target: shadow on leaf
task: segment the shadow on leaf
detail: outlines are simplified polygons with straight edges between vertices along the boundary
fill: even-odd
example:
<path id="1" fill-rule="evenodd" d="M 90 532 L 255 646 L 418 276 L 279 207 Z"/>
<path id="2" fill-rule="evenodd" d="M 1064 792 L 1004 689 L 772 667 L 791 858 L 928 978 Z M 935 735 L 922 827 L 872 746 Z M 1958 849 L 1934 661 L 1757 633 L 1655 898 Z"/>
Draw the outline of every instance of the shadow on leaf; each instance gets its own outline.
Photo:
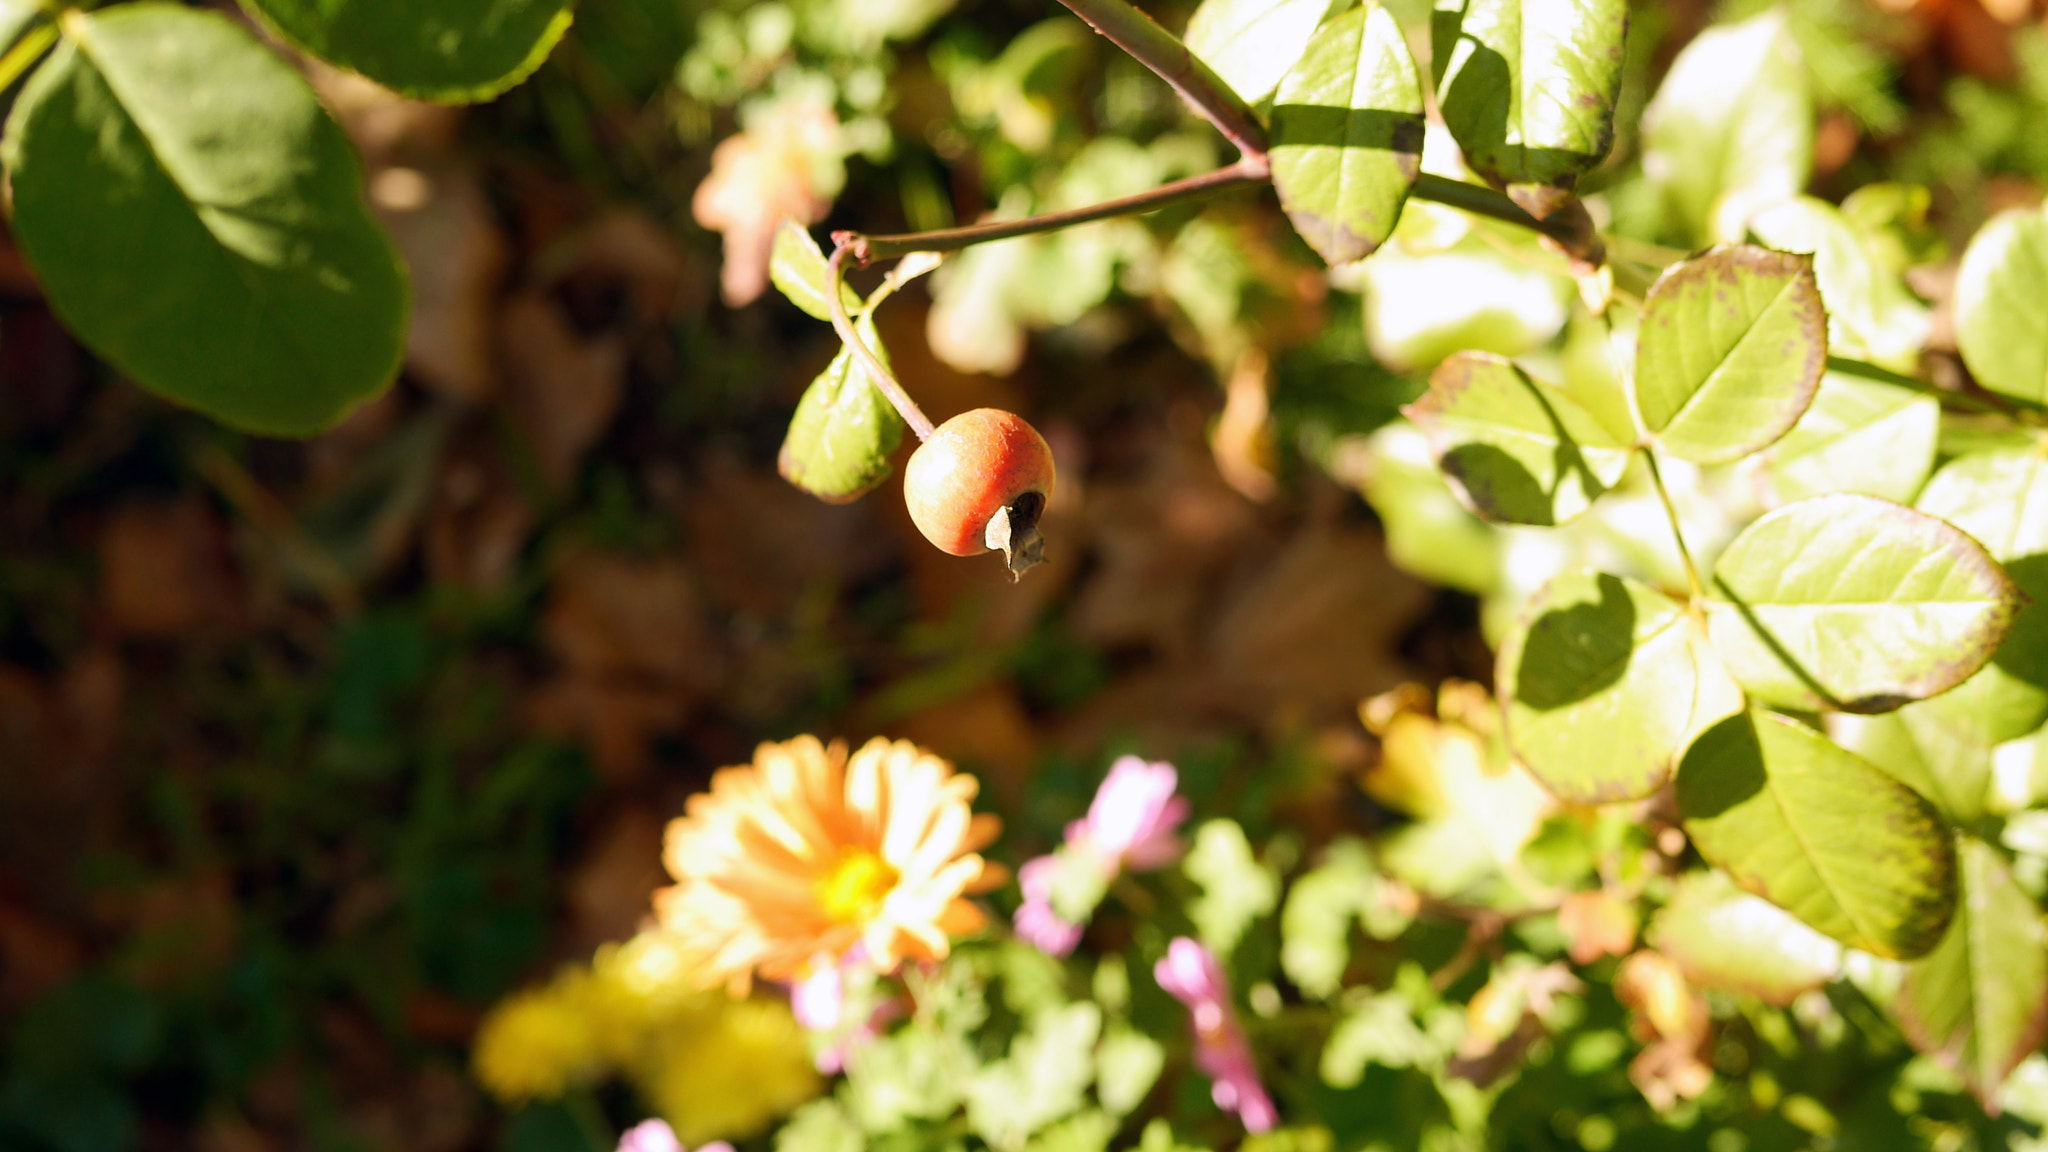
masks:
<path id="1" fill-rule="evenodd" d="M 1634 651 L 1635 605 L 1620 577 L 1602 573 L 1596 580 L 1600 600 L 1547 611 L 1530 626 L 1517 671 L 1516 700 L 1532 709 L 1548 711 L 1576 703 L 1622 680 Z"/>

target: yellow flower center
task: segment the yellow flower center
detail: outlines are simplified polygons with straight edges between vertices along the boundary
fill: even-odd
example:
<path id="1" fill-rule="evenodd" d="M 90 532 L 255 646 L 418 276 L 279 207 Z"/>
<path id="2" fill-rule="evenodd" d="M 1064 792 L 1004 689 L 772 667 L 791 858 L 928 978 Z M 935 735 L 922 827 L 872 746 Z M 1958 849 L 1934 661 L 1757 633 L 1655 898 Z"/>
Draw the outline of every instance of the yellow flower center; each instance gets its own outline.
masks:
<path id="1" fill-rule="evenodd" d="M 859 849 L 846 853 L 830 873 L 819 882 L 817 890 L 821 905 L 829 918 L 842 923 L 859 923 L 871 918 L 878 910 L 899 879 L 898 871 L 873 852 Z"/>

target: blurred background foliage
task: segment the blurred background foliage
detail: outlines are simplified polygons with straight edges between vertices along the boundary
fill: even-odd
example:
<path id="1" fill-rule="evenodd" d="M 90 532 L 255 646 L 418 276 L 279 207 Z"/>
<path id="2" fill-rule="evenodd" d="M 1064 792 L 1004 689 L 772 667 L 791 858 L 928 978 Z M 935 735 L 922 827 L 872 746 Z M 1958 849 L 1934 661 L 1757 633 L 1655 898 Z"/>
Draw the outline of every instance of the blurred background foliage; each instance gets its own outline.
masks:
<path id="1" fill-rule="evenodd" d="M 414 272 L 414 321 L 401 384 L 331 432 L 299 444 L 241 436 L 126 387 L 60 330 L 11 244 L 0 255 L 0 1147 L 30 1150 L 601 1149 L 662 1090 L 598 1078 L 559 1100 L 505 1105 L 475 1086 L 469 1050 L 487 1007 L 634 933 L 659 877 L 660 829 L 715 769 L 791 733 L 907 736 L 981 774 L 1012 860 L 1053 843 L 1117 751 L 1175 758 L 1199 815 L 1237 819 L 1257 849 L 1215 863 L 1218 877 L 1301 871 L 1338 835 L 1410 825 L 1385 849 L 1425 892 L 1503 834 L 1569 888 L 1618 850 L 1654 851 L 1652 824 L 1533 810 L 1519 832 L 1455 825 L 1499 798 L 1416 799 L 1459 787 L 1398 758 L 1390 725 L 1363 726 L 1358 701 L 1406 683 L 1488 678 L 1499 615 L 1575 554 L 1671 575 L 1645 491 L 1553 534 L 1487 528 L 1458 508 L 1397 413 L 1445 351 L 1469 347 L 1599 361 L 1567 278 L 1527 237 L 1414 204 L 1392 246 L 1364 268 L 1327 273 L 1257 192 L 969 251 L 881 313 L 898 372 L 935 418 L 990 405 L 1030 415 L 1060 457 L 1050 564 L 1013 589 L 993 564 L 942 557 L 915 537 L 892 486 L 843 508 L 811 501 L 775 476 L 774 455 L 796 397 L 834 351 L 831 332 L 764 290 L 766 238 L 781 217 L 881 233 L 1082 204 L 1206 169 L 1221 150 L 1159 83 L 1054 7 L 1034 0 L 583 0 L 570 35 L 531 81 L 474 110 L 417 105 L 313 65 L 314 82 L 365 155 L 370 196 Z M 1710 1087 L 1662 1101 L 1631 1072 L 1632 982 L 1610 972 L 1518 1047 L 1461 1080 L 1418 1020 L 1465 1009 L 1485 972 L 1429 983 L 1470 937 L 1442 924 L 1346 963 L 1407 998 L 1404 1013 L 1351 1005 L 1346 1044 L 1277 1090 L 1328 1125 L 1261 1148 L 1993 1147 L 2037 1137 L 2048 1114 L 2048 1063 L 2029 1060 L 1992 1118 L 1849 984 L 1783 1006 L 1714 993 Z M 1782 6 L 1799 74 L 1769 78 L 1815 106 L 1806 189 L 1831 202 L 1869 184 L 1858 209 L 1930 306 L 1931 349 L 1953 351 L 1942 306 L 1961 244 L 1991 211 L 2040 201 L 2048 171 L 2048 32 L 2033 0 L 1792 0 Z M 1621 232 L 1686 247 L 1706 239 L 1642 178 L 1644 105 L 1677 51 L 1707 26 L 1763 7 L 1685 2 L 1637 5 L 1614 159 L 1587 180 Z M 1746 478 L 1682 481 L 1701 540 L 1728 538 Z M 1569 943 L 1548 918 L 1496 925 L 1515 957 L 1560 956 Z M 1236 945 L 1242 972 L 1278 964 L 1282 917 L 1265 916 Z M 1150 988 L 1129 1001 L 1142 1031 L 1177 1031 L 1178 1009 Z M 1424 3 L 1389 3 L 1410 33 L 1428 27 Z M 2048 869 L 2023 854 L 2020 880 L 2039 899 Z M 1176 29 L 1192 4 L 1148 6 Z"/>

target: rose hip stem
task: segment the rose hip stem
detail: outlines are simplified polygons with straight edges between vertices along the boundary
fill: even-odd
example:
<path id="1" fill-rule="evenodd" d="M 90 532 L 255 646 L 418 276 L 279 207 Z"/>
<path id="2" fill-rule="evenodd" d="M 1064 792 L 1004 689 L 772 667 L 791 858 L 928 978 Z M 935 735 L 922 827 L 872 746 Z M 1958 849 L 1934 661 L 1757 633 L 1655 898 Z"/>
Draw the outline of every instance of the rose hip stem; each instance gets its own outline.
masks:
<path id="1" fill-rule="evenodd" d="M 846 346 L 850 348 L 875 385 L 893 405 L 921 442 L 928 440 L 934 431 L 934 425 L 909 396 L 861 338 L 847 313 L 843 299 L 843 262 L 851 245 L 843 241 L 837 243 L 827 264 L 826 299 L 833 327 Z"/>

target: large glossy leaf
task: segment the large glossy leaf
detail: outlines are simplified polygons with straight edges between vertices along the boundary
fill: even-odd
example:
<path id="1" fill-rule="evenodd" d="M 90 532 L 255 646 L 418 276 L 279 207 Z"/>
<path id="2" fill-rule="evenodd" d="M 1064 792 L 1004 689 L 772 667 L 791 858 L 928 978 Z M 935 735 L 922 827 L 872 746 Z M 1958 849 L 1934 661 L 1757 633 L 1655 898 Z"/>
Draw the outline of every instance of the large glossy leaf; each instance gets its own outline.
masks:
<path id="1" fill-rule="evenodd" d="M 1993 767 L 1993 747 L 1966 726 L 1952 725 L 1948 716 L 1933 709 L 1940 697 L 1877 715 L 1834 714 L 1829 719 L 1829 731 L 1835 740 L 1931 800 L 1954 823 L 1969 825 L 1980 818 L 1985 810 Z"/>
<path id="2" fill-rule="evenodd" d="M 2018 611 L 2010 631 L 1987 666 L 1956 690 L 1928 703 L 1949 725 L 1973 732 L 1986 743 L 1995 744 L 2022 736 L 2048 722 L 2048 444 L 1990 451 L 1961 456 L 1941 469 L 1923 492 L 1917 507 L 1954 525 L 1983 544 L 1992 557 L 2000 561 L 2029 601 Z"/>
<path id="3" fill-rule="evenodd" d="M 1935 951 L 1910 966 L 1893 1007 L 1901 1028 L 1916 1047 L 1957 1071 L 1988 1110 L 1997 1111 L 1997 1089 L 2016 1065 L 2048 1037 L 2048 931 L 2044 931 L 2040 908 L 2015 881 L 2003 858 L 1990 846 L 1967 836 L 1959 846 L 1962 898 L 1954 924 Z"/>
<path id="4" fill-rule="evenodd" d="M 1765 470 L 1778 501 L 1786 502 L 1831 492 L 1859 493 L 1910 504 L 1933 468 L 1941 413 L 1936 398 L 1899 386 L 1830 372 L 1824 376 L 1811 406 L 1790 431 L 1769 450 Z"/>
<path id="5" fill-rule="evenodd" d="M 1759 700 L 1788 708 L 1880 712 L 1954 688 L 1983 666 L 2006 634 L 2020 601 L 2015 584 L 1978 543 L 1945 522 L 1887 501 L 1849 493 L 1802 500 L 1758 519 L 1729 545 L 1714 568 L 1709 616 L 1711 636 L 1735 678 Z"/>
<path id="6" fill-rule="evenodd" d="M 1946 930 L 1956 902 L 1955 858 L 1951 830 L 1930 803 L 1880 770 L 1795 721 L 1764 711 L 1738 713 L 1707 730 L 1684 756 L 1676 780 L 1676 798 L 1685 829 L 1704 858 L 1724 870 L 1742 887 L 1790 912 L 1811 927 L 1846 944 L 1885 957 L 1910 958 L 1932 950 Z"/>
<path id="7" fill-rule="evenodd" d="M 489 99 L 525 78 L 545 59 L 570 25 L 575 0 L 242 0 L 245 8 L 288 39 L 321 58 L 359 72 L 385 86 L 423 100 L 469 103 Z"/>
<path id="8" fill-rule="evenodd" d="M 1843 955 L 1842 946 L 1765 900 L 1741 890 L 1725 875 L 1717 871 L 1688 872 L 1679 880 L 1669 901 L 1652 917 L 1645 941 L 1678 964 L 1689 980 L 1698 985 L 1746 992 L 1775 1004 L 1788 1005 L 1802 992 L 1821 986 L 1839 973 Z"/>
<path id="9" fill-rule="evenodd" d="M 843 347 L 805 392 L 791 421 L 778 457 L 778 470 L 789 482 L 831 503 L 851 502 L 887 477 L 891 469 L 889 458 L 901 441 L 904 421 L 848 347 Z M 856 324 L 868 346 L 880 360 L 887 355 L 869 317 L 863 316 Z"/>
<path id="10" fill-rule="evenodd" d="M 1321 26 L 1303 56 L 1280 83 L 1271 119 L 1272 179 L 1282 205 L 1299 234 L 1330 264 L 1350 263 L 1371 254 L 1391 233 L 1419 171 L 1424 125 L 1420 80 L 1414 61 L 1395 21 L 1378 3 L 1367 3 Z"/>
<path id="11" fill-rule="evenodd" d="M 1931 327 L 1930 310 L 1911 295 L 1899 275 L 1880 265 L 1861 234 L 1836 207 L 1818 199 L 1802 196 L 1768 207 L 1749 218 L 1748 228 L 1764 244 L 1775 249 L 1813 255 L 1815 273 L 1829 316 L 1828 338 L 1831 349 L 1839 355 L 1864 359 L 1898 371 L 1912 371 Z"/>
<path id="12" fill-rule="evenodd" d="M 1184 40 L 1189 49 L 1209 66 L 1245 100 L 1256 103 L 1270 94 L 1304 52 L 1316 28 L 1331 7 L 1329 0 L 1205 0 L 1189 20 Z"/>
<path id="13" fill-rule="evenodd" d="M 1827 361 L 1826 321 L 1810 257 L 1743 245 L 1722 246 L 1666 269 L 1646 296 L 1637 339 L 1635 395 L 1639 420 L 1661 448 L 1680 458 L 1703 464 L 1726 463 L 1770 445 L 1793 426 L 1811 403 Z"/>
<path id="14" fill-rule="evenodd" d="M 1693 39 L 1675 60 L 1643 116 L 1644 172 L 1665 206 L 1673 232 L 1688 241 L 1698 243 L 1740 239 L 1747 219 L 1756 209 L 1798 194 L 1804 186 L 1811 168 L 1814 126 L 1813 103 L 1798 49 L 1782 13 L 1774 8 L 1742 23 L 1710 29 Z"/>
<path id="15" fill-rule="evenodd" d="M 1428 393 L 1402 410 L 1428 435 L 1436 462 L 1461 500 L 1477 515 L 1500 522 L 1539 525 L 1558 525 L 1578 515 L 1622 477 L 1631 450 L 1566 393 L 1534 380 L 1505 358 L 1486 353 L 1462 352 L 1444 361 L 1432 376 Z"/>
<path id="16" fill-rule="evenodd" d="M 1444 119 L 1473 171 L 1495 185 L 1571 188 L 1579 175 L 1602 161 L 1613 142 L 1613 106 L 1620 86 L 1627 15 L 1626 0 L 1465 0 L 1453 42 L 1442 38 L 1448 24 L 1439 20 L 1433 50 L 1441 62 L 1438 95 Z"/>
<path id="17" fill-rule="evenodd" d="M 23 90 L 8 121 L 4 150 L 12 181 L 14 230 L 58 316 L 93 349 L 151 390 L 250 431 L 295 436 L 320 431 L 389 383 L 400 365 L 408 292 L 395 250 L 361 199 L 361 168 L 349 143 L 297 72 L 225 16 L 165 3 L 142 2 L 66 16 L 64 39 Z"/>
<path id="18" fill-rule="evenodd" d="M 2048 297 L 2048 217 L 2039 211 L 2012 211 L 2000 214 L 1982 228 L 1967 248 L 1958 273 L 1953 300 L 1957 345 L 1968 368 L 1984 388 L 2034 403 L 2048 405 L 2048 311 L 2041 306 Z"/>
<path id="19" fill-rule="evenodd" d="M 1562 800 L 1587 804 L 1639 799 L 1664 786 L 1694 734 L 1707 722 L 1742 708 L 1741 697 L 1704 643 L 1684 605 L 1638 583 L 1610 574 L 1572 573 L 1555 578 L 1541 589 L 1500 646 L 1498 684 L 1510 745 L 1531 774 Z"/>

